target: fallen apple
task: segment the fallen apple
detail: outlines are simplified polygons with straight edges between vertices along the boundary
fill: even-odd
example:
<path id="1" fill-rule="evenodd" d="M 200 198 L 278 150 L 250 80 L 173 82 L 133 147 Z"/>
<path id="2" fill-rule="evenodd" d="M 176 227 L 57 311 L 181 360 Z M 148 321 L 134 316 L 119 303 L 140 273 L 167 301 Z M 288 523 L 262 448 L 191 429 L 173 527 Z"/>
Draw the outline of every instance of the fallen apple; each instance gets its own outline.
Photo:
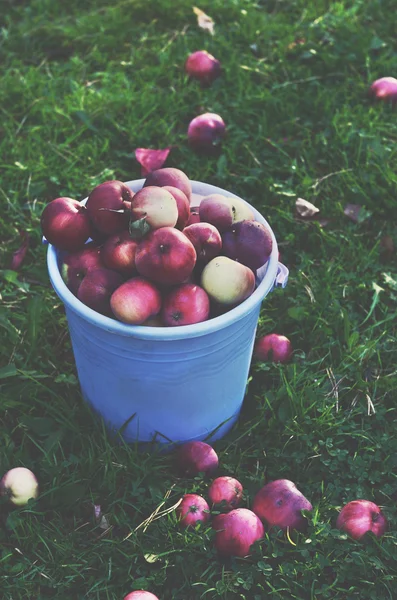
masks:
<path id="1" fill-rule="evenodd" d="M 87 211 L 92 222 L 97 231 L 102 234 L 111 235 L 127 229 L 129 220 L 129 204 L 134 196 L 129 187 L 123 182 L 116 180 L 110 180 L 96 186 L 89 195 L 86 203 Z"/>
<path id="2" fill-rule="evenodd" d="M 204 524 L 208 522 L 210 518 L 210 510 L 207 502 L 202 496 L 195 494 L 185 494 L 182 499 L 182 502 L 176 507 L 176 514 L 181 526 L 184 527 L 195 526 L 198 522 L 202 522 Z"/>
<path id="3" fill-rule="evenodd" d="M 192 191 L 190 180 L 184 172 L 175 168 L 170 167 L 158 169 L 149 173 L 144 183 L 144 187 L 151 186 L 171 186 L 180 189 L 186 196 L 190 202 Z"/>
<path id="4" fill-rule="evenodd" d="M 175 227 L 178 229 L 183 230 L 190 216 L 190 205 L 189 201 L 187 197 L 183 191 L 175 187 L 171 186 L 163 186 L 163 188 L 172 194 L 176 201 L 178 212 L 178 218 Z"/>
<path id="5" fill-rule="evenodd" d="M 236 509 L 242 501 L 243 488 L 242 484 L 235 478 L 227 476 L 222 476 L 215 479 L 211 484 L 208 491 L 208 496 L 212 505 L 223 505 L 220 507 L 229 510 Z"/>
<path id="6" fill-rule="evenodd" d="M 290 360 L 293 351 L 291 342 L 286 336 L 275 333 L 274 333 L 259 337 L 255 344 L 254 351 L 256 358 L 263 362 L 270 361 L 276 363 L 286 363 Z"/>
<path id="7" fill-rule="evenodd" d="M 16 506 L 23 506 L 27 504 L 29 500 L 37 498 L 39 490 L 37 480 L 32 471 L 24 467 L 17 467 L 8 471 L 3 477 L 0 482 L 0 495 L 8 497 L 9 501 Z"/>
<path id="8" fill-rule="evenodd" d="M 139 221 L 144 219 L 150 229 L 157 229 L 163 227 L 174 227 L 178 219 L 178 209 L 175 197 L 163 187 L 155 186 L 147 186 L 138 191 L 134 196 L 131 203 L 131 222 Z"/>
<path id="9" fill-rule="evenodd" d="M 199 286 L 192 283 L 186 283 L 179 286 L 168 293 L 164 299 L 161 315 L 163 324 L 167 326 L 179 326 L 199 323 L 208 319 L 210 308 L 210 302 L 207 293 Z"/>
<path id="10" fill-rule="evenodd" d="M 194 118 L 189 124 L 187 133 L 189 142 L 193 149 L 200 151 L 210 151 L 220 146 L 221 143 L 225 136 L 226 128 L 224 121 L 219 115 L 212 113 L 205 113 Z"/>
<path id="11" fill-rule="evenodd" d="M 164 227 L 150 231 L 139 243 L 136 251 L 135 262 L 138 273 L 157 283 L 170 285 L 183 283 L 189 276 L 193 270 L 196 262 L 196 252 L 190 240 L 180 231 L 171 227 Z"/>
<path id="12" fill-rule="evenodd" d="M 226 256 L 243 264 L 253 270 L 254 272 L 265 264 L 269 259 L 272 251 L 273 243 L 270 231 L 261 222 L 250 220 L 244 220 L 236 223 L 228 230 L 223 233 L 222 238 L 222 253 Z"/>
<path id="13" fill-rule="evenodd" d="M 107 239 L 100 251 L 102 260 L 105 267 L 118 272 L 127 277 L 131 277 L 136 274 L 135 261 L 135 257 L 136 249 L 138 244 L 136 240 L 132 239 L 128 231 L 121 231 L 123 232 L 116 233 L 109 237 Z"/>
<path id="14" fill-rule="evenodd" d="M 276 526 L 284 530 L 288 528 L 299 530 L 304 530 L 307 524 L 307 520 L 302 514 L 301 510 L 311 511 L 313 507 L 311 503 L 307 500 L 292 481 L 284 479 L 280 479 L 268 483 L 260 489 L 254 498 L 252 505 L 252 509 L 255 514 L 270 527 Z"/>
<path id="15" fill-rule="evenodd" d="M 229 512 L 217 515 L 213 520 L 213 527 L 216 531 L 214 545 L 221 556 L 231 556 L 244 557 L 249 555 L 251 546 L 257 541 L 263 538 L 264 534 L 264 527 L 262 523 L 255 513 L 248 509 L 244 508 L 237 508 Z"/>
<path id="16" fill-rule="evenodd" d="M 220 254 L 222 250 L 222 238 L 217 228 L 209 223 L 199 222 L 188 226 L 183 229 L 183 232 L 193 244 L 197 254 L 197 261 L 203 264 L 207 264 L 211 260 Z"/>
<path id="17" fill-rule="evenodd" d="M 70 253 L 64 256 L 61 271 L 62 278 L 67 286 L 74 295 L 77 295 L 78 290 L 82 280 L 89 270 L 92 270 L 105 267 L 101 257 L 101 249 L 97 244 L 90 242 L 81 250 Z"/>
<path id="18" fill-rule="evenodd" d="M 47 204 L 42 213 L 41 218 L 41 227 L 42 233 L 49 243 L 53 245 L 60 250 L 69 251 L 75 251 L 81 249 L 91 234 L 91 225 L 89 216 L 86 207 L 77 201 L 66 197 L 60 197 Z"/>
<path id="19" fill-rule="evenodd" d="M 131 592 L 125 596 L 124 600 L 159 600 L 158 597 L 151 593 L 147 591 L 141 590 L 137 590 L 132 592 Z"/>
<path id="20" fill-rule="evenodd" d="M 379 538 L 384 534 L 387 528 L 387 521 L 380 508 L 373 502 L 365 500 L 356 500 L 350 502 L 343 507 L 338 516 L 336 523 L 337 528 L 344 531 L 354 539 L 359 540 L 369 531 Z"/>
<path id="21" fill-rule="evenodd" d="M 217 303 L 229 305 L 237 305 L 249 297 L 253 292 L 255 288 L 255 277 L 253 271 L 244 265 L 224 256 L 219 256 L 211 260 L 204 268 L 201 277 L 201 285 L 211 298 Z"/>
<path id="22" fill-rule="evenodd" d="M 207 475 L 212 473 L 218 468 L 219 460 L 216 452 L 213 447 L 206 443 L 201 441 L 191 441 L 180 446 L 176 452 L 175 458 L 178 471 L 183 475 L 194 476 L 201 472 L 205 473 Z"/>
<path id="23" fill-rule="evenodd" d="M 114 291 L 123 283 L 124 279 L 121 274 L 109 269 L 102 268 L 100 269 L 89 270 L 83 278 L 78 289 L 77 296 L 80 301 L 90 308 L 101 314 L 108 316 L 112 316 L 110 305 L 110 298 Z"/>
<path id="24" fill-rule="evenodd" d="M 373 82 L 370 88 L 370 94 L 378 100 L 389 101 L 393 104 L 397 102 L 397 79 L 393 77 L 383 77 Z"/>
<path id="25" fill-rule="evenodd" d="M 110 300 L 110 305 L 112 312 L 117 319 L 127 324 L 140 325 L 145 323 L 149 318 L 153 317 L 159 313 L 161 309 L 161 294 L 155 285 L 142 277 L 135 277 L 121 284 L 112 294 Z"/>
<path id="26" fill-rule="evenodd" d="M 210 85 L 221 73 L 221 64 L 217 59 L 205 50 L 197 51 L 189 55 L 185 64 L 185 70 L 189 76 L 200 81 L 204 85 Z"/>

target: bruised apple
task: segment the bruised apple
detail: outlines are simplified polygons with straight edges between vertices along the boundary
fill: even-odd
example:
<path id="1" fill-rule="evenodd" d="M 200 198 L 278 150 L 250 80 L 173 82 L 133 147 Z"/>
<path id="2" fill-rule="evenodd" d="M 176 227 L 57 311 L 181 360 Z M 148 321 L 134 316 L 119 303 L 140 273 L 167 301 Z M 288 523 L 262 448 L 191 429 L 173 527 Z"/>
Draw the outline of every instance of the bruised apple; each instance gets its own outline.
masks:
<path id="1" fill-rule="evenodd" d="M 299 530 L 304 530 L 307 524 L 307 520 L 302 514 L 301 510 L 312 511 L 312 505 L 298 489 L 292 481 L 284 479 L 280 479 L 268 483 L 260 489 L 254 498 L 252 505 L 252 509 L 258 517 L 270 527 L 276 526 L 282 529 L 289 528 Z"/>
<path id="2" fill-rule="evenodd" d="M 226 256 L 243 264 L 255 271 L 265 264 L 271 255 L 273 243 L 270 232 L 261 222 L 250 220 L 244 220 L 236 223 L 222 235 L 222 253 Z"/>
<path id="3" fill-rule="evenodd" d="M 159 313 L 161 309 L 161 294 L 155 285 L 142 277 L 135 277 L 121 284 L 113 293 L 110 299 L 110 306 L 113 313 L 116 318 L 121 321 L 128 324 L 139 325 L 143 324 L 149 319 Z"/>
<path id="4" fill-rule="evenodd" d="M 212 300 L 218 303 L 228 305 L 236 305 L 242 302 L 252 294 L 255 288 L 255 277 L 253 271 L 249 268 L 225 256 L 218 256 L 210 261 L 204 268 L 201 277 L 201 284 Z"/>

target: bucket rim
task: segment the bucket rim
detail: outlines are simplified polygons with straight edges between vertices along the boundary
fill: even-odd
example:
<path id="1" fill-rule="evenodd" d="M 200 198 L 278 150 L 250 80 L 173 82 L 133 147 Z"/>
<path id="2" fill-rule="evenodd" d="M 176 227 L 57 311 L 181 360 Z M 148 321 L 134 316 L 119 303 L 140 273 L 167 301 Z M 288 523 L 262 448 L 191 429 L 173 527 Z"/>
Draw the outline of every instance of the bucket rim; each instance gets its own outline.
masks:
<path id="1" fill-rule="evenodd" d="M 221 315 L 196 324 L 171 327 L 152 327 L 140 325 L 130 325 L 98 313 L 81 302 L 67 287 L 61 275 L 58 263 L 58 250 L 52 245 L 48 243 L 47 258 L 47 266 L 51 283 L 55 291 L 66 307 L 91 324 L 101 329 L 114 334 L 148 340 L 164 341 L 185 339 L 191 337 L 198 337 L 218 331 L 240 320 L 256 308 L 273 288 L 276 279 L 278 268 L 278 248 L 276 239 L 273 231 L 266 219 L 249 203 L 237 195 L 222 188 L 191 179 L 192 193 L 203 197 L 212 194 L 220 194 L 239 199 L 246 203 L 254 212 L 256 219 L 269 228 L 273 242 L 272 251 L 268 262 L 257 271 L 258 286 L 247 299 L 237 306 Z M 139 191 L 143 185 L 145 178 L 125 182 L 133 192 Z"/>

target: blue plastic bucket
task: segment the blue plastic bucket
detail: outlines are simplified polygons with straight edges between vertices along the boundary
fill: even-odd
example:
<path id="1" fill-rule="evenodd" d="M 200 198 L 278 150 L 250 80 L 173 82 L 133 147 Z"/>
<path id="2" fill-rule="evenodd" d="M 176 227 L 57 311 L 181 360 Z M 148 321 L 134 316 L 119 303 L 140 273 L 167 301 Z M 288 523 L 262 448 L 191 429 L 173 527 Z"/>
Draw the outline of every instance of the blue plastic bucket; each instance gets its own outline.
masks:
<path id="1" fill-rule="evenodd" d="M 261 302 L 275 286 L 286 286 L 289 271 L 278 262 L 278 246 L 272 231 L 273 250 L 268 263 L 257 272 L 257 288 L 247 300 L 227 313 L 199 324 L 175 327 L 148 327 L 127 325 L 99 314 L 83 304 L 69 291 L 60 274 L 58 252 L 52 245 L 48 246 L 47 261 L 50 280 L 55 291 L 64 304 L 80 386 L 84 398 L 103 419 L 109 429 L 120 433 L 126 442 L 139 442 L 180 443 L 193 440 L 214 441 L 227 433 L 237 420 L 242 406 L 253 349 Z M 198 205 L 201 197 L 215 193 L 239 197 L 215 186 L 193 181 L 192 205 Z M 141 180 L 126 182 L 133 191 L 138 191 L 145 182 Z M 260 213 L 253 209 L 257 220 L 269 226 Z"/>

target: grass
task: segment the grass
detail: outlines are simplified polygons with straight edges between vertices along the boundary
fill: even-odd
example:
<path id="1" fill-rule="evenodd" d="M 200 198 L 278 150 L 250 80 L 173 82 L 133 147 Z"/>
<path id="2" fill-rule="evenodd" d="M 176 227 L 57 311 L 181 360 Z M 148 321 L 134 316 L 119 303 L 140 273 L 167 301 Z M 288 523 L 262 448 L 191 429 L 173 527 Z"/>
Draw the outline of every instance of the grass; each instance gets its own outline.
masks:
<path id="1" fill-rule="evenodd" d="M 397 482 L 396 392 L 397 294 L 396 257 L 381 254 L 381 240 L 387 235 L 397 240 L 396 177 L 396 114 L 388 104 L 371 104 L 365 92 L 376 77 L 395 75 L 396 55 L 392 0 L 324 1 L 203 0 L 200 5 L 217 22 L 214 38 L 197 27 L 191 4 L 185 0 L 130 0 L 118 1 L 2 0 L 0 50 L 1 245 L 0 462 L 2 472 L 18 464 L 31 468 L 40 479 L 41 498 L 22 509 L 8 511 L 2 501 L 0 516 L 0 570 L 2 598 L 116 600 L 134 589 L 149 589 L 162 600 L 233 599 L 394 600 L 397 586 L 396 516 Z M 290 365 L 253 364 L 241 419 L 233 431 L 215 445 L 224 473 L 238 477 L 244 485 L 246 507 L 265 480 L 291 478 L 314 504 L 307 534 L 288 538 L 270 531 L 249 558 L 220 562 L 213 548 L 211 527 L 182 532 L 172 511 L 145 527 L 140 525 L 161 505 L 171 508 L 184 492 L 206 493 L 208 483 L 200 477 L 186 480 L 175 477 L 170 456 L 140 454 L 135 447 L 114 444 L 81 400 L 63 307 L 49 285 L 39 223 L 45 203 L 62 194 L 81 199 L 98 183 L 113 178 L 128 180 L 141 177 L 134 155 L 135 147 L 162 147 L 175 144 L 167 164 L 185 170 L 190 177 L 230 189 L 253 203 L 270 221 L 291 274 L 287 289 L 274 291 L 263 303 L 258 333 L 277 331 L 291 338 L 296 353 Z M 389 530 L 381 541 L 371 536 L 362 543 L 352 541 L 335 529 L 336 513 L 345 502 L 362 497 L 381 505 L 389 521 Z M 197 156 L 187 147 L 186 128 L 191 118 L 202 111 L 220 112 L 228 126 L 228 137 L 218 158 Z M 206 48 L 223 62 L 224 74 L 209 90 L 187 80 L 182 67 L 189 51 Z M 330 221 L 326 227 L 293 218 L 296 197 L 312 201 Z M 20 272 L 9 270 L 11 255 L 21 245 L 19 231 L 29 232 L 30 248 Z M 347 202 L 363 206 L 362 219 L 354 224 L 342 212 Z M 102 529 L 94 519 L 93 504 L 100 504 L 109 526 Z"/>

